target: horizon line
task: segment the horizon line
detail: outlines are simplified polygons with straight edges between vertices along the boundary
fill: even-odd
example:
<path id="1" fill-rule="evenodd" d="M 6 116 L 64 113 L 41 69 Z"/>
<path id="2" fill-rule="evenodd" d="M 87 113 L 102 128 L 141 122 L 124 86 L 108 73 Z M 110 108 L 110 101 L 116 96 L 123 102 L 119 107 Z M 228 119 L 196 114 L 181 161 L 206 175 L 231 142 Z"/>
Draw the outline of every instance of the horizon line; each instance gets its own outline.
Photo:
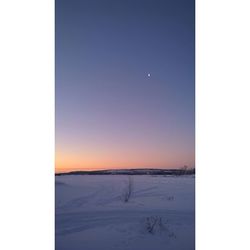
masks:
<path id="1" fill-rule="evenodd" d="M 65 174 L 69 173 L 84 172 L 88 172 L 105 171 L 115 171 L 120 170 L 118 171 L 131 170 L 179 170 L 186 166 L 188 170 L 195 169 L 195 166 L 191 167 L 189 167 L 186 165 L 184 165 L 184 166 L 172 168 L 159 168 L 149 167 L 129 168 L 105 168 L 85 169 L 81 169 L 73 170 L 75 169 L 69 170 L 67 172 L 67 170 L 59 172 L 56 170 L 55 169 L 55 174 Z"/>

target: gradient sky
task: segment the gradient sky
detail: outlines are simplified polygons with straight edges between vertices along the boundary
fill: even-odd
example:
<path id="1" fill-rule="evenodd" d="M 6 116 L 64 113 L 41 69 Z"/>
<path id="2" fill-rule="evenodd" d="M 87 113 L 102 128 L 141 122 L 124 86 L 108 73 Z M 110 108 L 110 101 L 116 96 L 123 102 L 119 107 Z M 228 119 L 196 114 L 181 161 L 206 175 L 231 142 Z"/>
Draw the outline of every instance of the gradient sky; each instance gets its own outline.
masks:
<path id="1" fill-rule="evenodd" d="M 194 75 L 194 0 L 56 0 L 56 172 L 84 169 L 129 168 L 175 168 L 186 165 L 194 168 L 194 144 L 195 140 L 194 117 L 195 90 Z"/>

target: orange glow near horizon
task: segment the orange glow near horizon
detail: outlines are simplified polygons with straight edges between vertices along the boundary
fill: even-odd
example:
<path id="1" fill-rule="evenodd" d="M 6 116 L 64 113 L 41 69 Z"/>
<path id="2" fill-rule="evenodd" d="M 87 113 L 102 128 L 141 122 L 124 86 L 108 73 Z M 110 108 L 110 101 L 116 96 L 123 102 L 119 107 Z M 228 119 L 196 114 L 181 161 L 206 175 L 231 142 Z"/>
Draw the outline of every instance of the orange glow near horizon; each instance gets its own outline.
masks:
<path id="1" fill-rule="evenodd" d="M 85 170 L 86 171 L 94 170 L 115 169 L 141 168 L 162 168 L 166 169 L 171 168 L 178 168 L 184 165 L 189 165 L 187 166 L 194 167 L 193 163 L 191 158 L 188 162 L 180 160 L 175 159 L 187 159 L 187 157 L 181 157 L 173 153 L 168 155 L 161 155 L 160 152 L 151 153 L 151 154 L 143 152 L 136 154 L 132 154 L 128 152 L 124 153 L 124 155 L 116 153 L 111 157 L 111 156 L 103 154 L 96 154 L 96 157 L 94 154 L 74 153 L 68 154 L 60 152 L 56 152 L 56 160 L 55 169 L 56 173 Z"/>

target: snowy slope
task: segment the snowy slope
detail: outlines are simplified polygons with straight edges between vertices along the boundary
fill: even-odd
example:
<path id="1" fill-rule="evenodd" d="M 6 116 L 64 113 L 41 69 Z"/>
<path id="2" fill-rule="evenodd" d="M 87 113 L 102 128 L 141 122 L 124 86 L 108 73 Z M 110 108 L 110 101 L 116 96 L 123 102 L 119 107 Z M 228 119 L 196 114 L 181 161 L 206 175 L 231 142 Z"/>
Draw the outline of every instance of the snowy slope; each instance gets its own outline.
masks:
<path id="1" fill-rule="evenodd" d="M 129 177 L 125 175 L 75 176 L 56 176 L 56 250 L 76 250 L 80 249 L 89 250 L 104 250 L 119 249 L 124 250 L 149 249 L 194 250 L 194 211 L 195 207 L 194 200 L 194 188 L 195 180 L 194 176 L 180 176 L 176 177 L 152 176 L 135 176 Z M 132 188 L 131 196 L 128 202 L 124 202 L 124 195 L 128 188 L 129 178 L 131 178 Z M 153 231 L 149 230 L 150 226 L 153 226 Z"/>

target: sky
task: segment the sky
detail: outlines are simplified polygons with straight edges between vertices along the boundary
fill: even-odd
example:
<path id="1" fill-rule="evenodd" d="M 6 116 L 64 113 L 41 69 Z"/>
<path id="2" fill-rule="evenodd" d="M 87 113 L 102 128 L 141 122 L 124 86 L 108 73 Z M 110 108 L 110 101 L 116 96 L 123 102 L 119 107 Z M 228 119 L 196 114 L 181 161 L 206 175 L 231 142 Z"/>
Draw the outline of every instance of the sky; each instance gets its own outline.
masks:
<path id="1" fill-rule="evenodd" d="M 126 168 L 178 168 L 184 165 L 195 167 L 195 106 L 194 51 L 195 45 L 194 34 L 194 0 L 56 0 L 56 42 L 55 46 L 56 56 L 56 165 L 56 172 L 79 170 Z"/>

